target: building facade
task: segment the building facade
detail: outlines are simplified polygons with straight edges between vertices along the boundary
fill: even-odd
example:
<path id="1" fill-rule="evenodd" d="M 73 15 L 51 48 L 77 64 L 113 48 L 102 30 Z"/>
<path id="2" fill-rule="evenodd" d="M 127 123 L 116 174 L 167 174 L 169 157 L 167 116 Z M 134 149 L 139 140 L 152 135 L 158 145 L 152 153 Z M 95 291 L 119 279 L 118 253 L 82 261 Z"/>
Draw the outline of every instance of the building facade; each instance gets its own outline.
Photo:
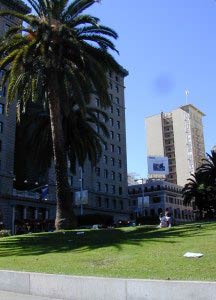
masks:
<path id="1" fill-rule="evenodd" d="M 124 79 L 128 74 L 127 70 L 122 69 L 122 72 L 117 74 L 111 71 L 108 73 L 109 87 L 109 94 L 112 104 L 110 108 L 106 110 L 108 116 L 108 120 L 106 123 L 110 133 L 110 137 L 103 146 L 103 152 L 100 160 L 96 167 L 92 168 L 90 162 L 86 162 L 83 169 L 77 168 L 77 172 L 75 176 L 69 174 L 69 181 L 73 192 L 73 200 L 75 204 L 76 193 L 80 191 L 81 185 L 81 176 L 82 178 L 82 189 L 88 191 L 88 203 L 83 206 L 83 214 L 106 214 L 111 215 L 114 219 L 114 221 L 121 220 L 128 220 L 129 216 L 127 178 L 127 165 L 126 142 L 125 108 L 124 85 Z M 92 106 L 100 108 L 100 102 L 97 96 L 92 96 Z M 75 209 L 77 215 L 81 214 L 80 207 L 75 205 Z"/>
<path id="2" fill-rule="evenodd" d="M 146 118 L 145 122 L 146 128 L 146 133 L 147 155 L 150 156 L 164 156 L 168 157 L 169 167 L 169 174 L 167 177 L 168 181 L 179 185 L 184 186 L 190 176 L 201 164 L 202 160 L 205 156 L 205 149 L 204 142 L 202 118 L 204 115 L 201 111 L 191 104 L 188 104 L 180 107 L 168 113 L 163 113 Z"/>
<path id="3" fill-rule="evenodd" d="M 158 216 L 158 221 L 161 213 L 164 215 L 167 210 L 170 212 L 176 223 L 181 223 L 186 222 L 193 221 L 195 217 L 193 204 L 187 206 L 183 205 L 182 188 L 181 186 L 166 181 L 160 180 L 147 180 L 143 185 L 139 184 L 128 187 L 128 191 L 130 199 L 129 201 L 130 213 L 131 218 L 134 219 L 139 215 L 151 216 L 152 217 Z M 147 201 L 139 201 L 139 199 L 142 200 L 143 196 L 147 199 L 149 204 L 143 204 Z"/>
<path id="4" fill-rule="evenodd" d="M 13 188 L 14 182 L 14 157 L 15 143 L 16 121 L 16 105 L 15 101 L 10 105 L 8 115 L 6 112 L 6 98 L 7 86 L 0 86 L 0 229 L 3 228 L 11 229 L 13 233 L 19 232 L 18 227 L 20 228 L 24 223 L 31 227 L 33 227 L 37 230 L 42 229 L 41 226 L 47 227 L 49 220 L 53 220 L 55 216 L 55 202 L 51 201 L 42 201 L 39 194 L 35 193 L 17 191 Z M 28 13 L 29 9 L 21 0 L 0 0 L 0 10 L 12 9 L 24 13 Z M 11 27 L 20 24 L 17 19 L 9 16 L 0 17 L 0 35 L 3 35 Z"/>
<path id="5" fill-rule="evenodd" d="M 71 200 L 74 204 L 75 214 L 80 215 L 80 206 L 75 204 L 75 198 L 81 187 L 81 176 L 82 178 L 82 189 L 88 192 L 88 199 L 87 204 L 83 205 L 83 210 L 84 214 L 104 214 L 112 216 L 114 220 L 124 219 L 128 219 L 129 215 L 127 183 L 127 167 L 126 144 L 125 113 L 124 84 L 124 79 L 129 73 L 122 68 L 121 72 L 117 74 L 111 71 L 107 74 L 109 82 L 109 93 L 112 105 L 106 112 L 110 118 L 106 124 L 110 132 L 110 137 L 104 145 L 102 157 L 96 167 L 92 168 L 91 164 L 87 161 L 82 170 L 82 175 L 78 165 L 76 175 L 72 175 L 68 169 L 68 179 L 71 186 L 72 197 Z M 34 192 L 18 191 L 14 189 L 14 156 L 16 124 L 16 103 L 11 104 L 8 116 L 5 112 L 5 99 L 7 86 L 0 88 L 0 226 L 3 225 L 14 233 L 17 231 L 17 225 L 24 223 L 32 223 L 34 227 L 38 224 L 45 223 L 55 219 L 55 205 L 56 201 L 55 188 L 55 177 L 54 166 L 51 167 L 47 181 L 49 188 L 49 192 L 45 201 L 41 199 L 40 193 L 36 193 L 39 189 Z M 0 0 L 0 10 L 11 9 L 26 13 L 30 12 L 28 8 L 22 1 L 12 0 Z M 9 29 L 8 28 L 18 24 L 16 18 L 6 17 L 0 18 L 0 35 Z M 100 102 L 98 98 L 92 95 L 92 105 L 98 107 Z"/>

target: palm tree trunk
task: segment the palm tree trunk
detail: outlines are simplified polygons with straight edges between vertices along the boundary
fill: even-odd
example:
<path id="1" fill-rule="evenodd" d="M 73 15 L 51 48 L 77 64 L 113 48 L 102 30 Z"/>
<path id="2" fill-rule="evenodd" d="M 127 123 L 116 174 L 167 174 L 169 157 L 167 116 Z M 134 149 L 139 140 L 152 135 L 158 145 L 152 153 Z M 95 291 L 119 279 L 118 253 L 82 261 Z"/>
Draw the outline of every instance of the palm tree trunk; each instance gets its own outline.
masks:
<path id="1" fill-rule="evenodd" d="M 57 76 L 53 73 L 50 77 L 50 81 L 48 98 L 50 117 L 52 137 L 54 158 L 54 162 L 56 177 L 56 215 L 55 224 L 56 230 L 66 229 L 70 229 L 75 227 L 76 223 L 75 217 L 72 206 L 72 197 L 71 192 L 68 181 L 68 177 L 67 156 L 65 149 L 65 144 L 63 131 L 62 124 L 62 118 L 60 105 L 60 101 L 58 92 L 55 87 L 57 86 Z"/>

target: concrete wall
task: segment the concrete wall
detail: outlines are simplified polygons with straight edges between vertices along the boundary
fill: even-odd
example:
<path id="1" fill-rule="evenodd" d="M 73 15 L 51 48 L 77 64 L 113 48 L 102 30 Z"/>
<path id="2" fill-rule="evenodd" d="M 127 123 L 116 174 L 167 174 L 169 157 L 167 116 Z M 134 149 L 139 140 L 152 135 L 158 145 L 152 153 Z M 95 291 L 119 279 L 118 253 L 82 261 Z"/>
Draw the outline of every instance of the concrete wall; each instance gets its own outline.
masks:
<path id="1" fill-rule="evenodd" d="M 59 275 L 52 275 L 35 273 L 4 271 L 0 271 L 0 290 L 8 291 L 39 296 L 69 300 L 152 300 L 180 300 L 184 299 L 191 300 L 211 300 L 215 299 L 216 289 L 216 282 L 204 282 L 152 280 L 120 279 L 108 278 L 86 277 Z"/>
<path id="2" fill-rule="evenodd" d="M 175 145 L 175 152 L 176 166 L 177 180 L 177 184 L 183 186 L 187 183 L 187 180 L 190 176 L 190 172 L 193 171 L 189 169 L 188 156 L 189 151 L 193 151 L 192 150 L 192 145 L 190 149 L 189 147 L 189 143 L 187 139 L 186 128 L 186 123 L 185 119 L 187 113 L 181 109 L 177 109 L 172 112 L 173 116 L 174 141 Z M 190 165 L 194 165 L 193 159 Z M 190 128 L 188 128 L 189 133 L 190 132 Z"/>
<path id="3" fill-rule="evenodd" d="M 146 135 L 147 155 L 150 156 L 164 156 L 164 151 L 163 136 L 162 127 L 163 129 L 162 123 L 161 114 L 160 114 L 145 118 Z"/>

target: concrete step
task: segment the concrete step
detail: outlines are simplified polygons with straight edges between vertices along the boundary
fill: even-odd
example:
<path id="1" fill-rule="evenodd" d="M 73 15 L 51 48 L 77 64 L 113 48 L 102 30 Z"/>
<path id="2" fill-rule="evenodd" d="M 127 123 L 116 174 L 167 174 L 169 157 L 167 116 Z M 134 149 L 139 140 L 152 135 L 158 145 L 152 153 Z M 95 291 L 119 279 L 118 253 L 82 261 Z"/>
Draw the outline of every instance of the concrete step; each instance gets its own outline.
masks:
<path id="1" fill-rule="evenodd" d="M 22 294 L 10 292 L 2 291 L 0 291 L 0 300 L 51 300 L 51 298 L 36 296 Z M 52 300 L 63 300 L 61 299 L 56 299 L 52 298 Z"/>

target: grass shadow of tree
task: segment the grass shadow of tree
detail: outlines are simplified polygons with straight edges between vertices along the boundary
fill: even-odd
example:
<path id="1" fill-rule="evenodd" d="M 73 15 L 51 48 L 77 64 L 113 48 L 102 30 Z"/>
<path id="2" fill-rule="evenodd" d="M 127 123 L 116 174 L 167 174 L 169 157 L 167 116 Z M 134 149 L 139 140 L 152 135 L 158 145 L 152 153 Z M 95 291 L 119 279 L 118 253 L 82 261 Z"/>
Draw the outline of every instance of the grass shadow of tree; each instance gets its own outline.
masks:
<path id="1" fill-rule="evenodd" d="M 134 228 L 133 227 L 126 229 L 88 230 L 82 231 L 85 233 L 80 235 L 80 231 L 71 231 L 24 235 L 0 239 L 0 257 L 11 256 L 15 255 L 17 256 L 40 255 L 50 253 L 63 253 L 71 251 L 90 251 L 96 249 L 108 247 L 114 247 L 120 251 L 124 245 L 136 245 L 144 248 L 146 244 L 150 242 L 167 243 L 171 244 L 179 242 L 179 237 L 186 238 L 197 236 L 203 234 L 207 234 L 203 229 L 198 228 L 194 225 L 186 225 L 184 226 L 178 226 L 168 229 L 158 229 L 151 227 L 142 226 Z"/>

